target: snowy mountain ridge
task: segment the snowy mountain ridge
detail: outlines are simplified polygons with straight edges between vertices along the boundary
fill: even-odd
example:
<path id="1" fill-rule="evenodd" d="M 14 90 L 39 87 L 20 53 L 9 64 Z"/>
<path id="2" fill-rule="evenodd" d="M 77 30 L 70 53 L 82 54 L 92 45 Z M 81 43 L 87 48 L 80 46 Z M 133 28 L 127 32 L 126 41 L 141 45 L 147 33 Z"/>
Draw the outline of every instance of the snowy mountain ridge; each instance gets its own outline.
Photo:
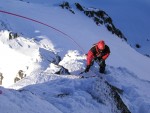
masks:
<path id="1" fill-rule="evenodd" d="M 113 22 L 117 28 L 119 28 L 127 39 L 129 41 L 127 41 L 129 45 L 139 52 L 149 57 L 150 55 L 150 49 L 149 51 L 150 45 L 150 41 L 149 35 L 150 37 L 149 30 L 150 25 L 149 22 L 150 16 L 148 12 L 149 9 L 150 11 L 150 4 L 148 0 L 142 0 L 144 1 L 139 0 L 131 1 L 129 2 L 124 0 L 124 1 L 115 0 L 115 1 L 96 0 L 94 1 L 88 0 L 84 1 L 78 0 L 66 0 L 64 1 L 68 1 L 71 5 L 75 3 L 79 3 L 85 7 L 88 7 L 100 9 L 105 11 L 113 20 Z M 54 0 L 49 1 L 49 0 L 42 1 L 38 0 L 22 0 L 28 3 L 41 4 L 42 4 L 49 7 L 49 6 L 58 5 L 63 2 L 62 0 L 58 0 L 57 4 Z M 144 28 L 146 29 L 143 29 Z"/>
<path id="2" fill-rule="evenodd" d="M 119 94 L 121 98 L 131 112 L 135 113 L 139 113 L 143 112 L 148 113 L 150 109 L 150 103 L 149 90 L 150 82 L 149 73 L 150 59 L 137 52 L 123 41 L 116 36 L 111 34 L 104 26 L 97 26 L 88 18 L 79 11 L 75 9 L 75 15 L 67 11 L 60 8 L 58 2 L 51 1 L 51 5 L 35 4 L 34 2 L 31 4 L 19 1 L 11 1 L 8 3 L 2 0 L 0 6 L 4 10 L 29 17 L 36 19 L 54 27 L 64 32 L 70 36 L 87 52 L 92 44 L 102 39 L 110 46 L 111 54 L 107 61 L 106 75 L 99 75 L 97 63 L 93 65 L 90 72 L 82 75 L 87 76 L 97 76 L 83 79 L 79 78 L 79 73 L 85 69 L 86 62 L 86 58 L 76 44 L 58 32 L 33 22 L 11 16 L 10 15 L 0 14 L 1 20 L 14 31 L 20 34 L 20 36 L 14 39 L 9 39 L 9 35 L 10 31 L 4 30 L 0 32 L 0 46 L 2 54 L 0 58 L 1 63 L 0 68 L 4 76 L 3 83 L 4 87 L 0 87 L 0 100 L 1 98 L 0 108 L 3 113 L 15 113 L 26 112 L 33 113 L 37 112 L 50 113 L 68 113 L 72 112 L 77 113 L 79 112 L 84 113 L 116 113 L 120 112 L 117 107 L 114 101 L 108 93 L 108 86 L 103 82 L 106 80 L 111 84 L 123 90 L 123 94 Z M 23 72 L 23 78 L 14 84 L 14 79 L 20 71 L 22 76 L 22 70 Z M 100 81 L 102 76 L 104 81 Z M 38 3 L 42 1 L 34 1 Z M 142 58 L 142 62 L 138 63 Z"/>

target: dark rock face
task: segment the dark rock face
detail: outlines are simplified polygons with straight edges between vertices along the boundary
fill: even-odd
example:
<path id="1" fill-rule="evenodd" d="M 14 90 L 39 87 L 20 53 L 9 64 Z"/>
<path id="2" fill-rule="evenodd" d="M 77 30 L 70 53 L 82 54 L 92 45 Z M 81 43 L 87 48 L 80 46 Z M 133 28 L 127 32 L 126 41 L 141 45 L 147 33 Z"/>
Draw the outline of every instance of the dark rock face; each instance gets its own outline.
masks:
<path id="1" fill-rule="evenodd" d="M 115 87 L 112 87 L 109 83 L 111 97 L 113 98 L 116 104 L 117 109 L 122 113 L 131 113 L 127 107 L 122 100 L 118 92 L 116 92 L 118 91 L 113 88 Z"/>
<path id="2" fill-rule="evenodd" d="M 79 9 L 80 11 L 84 11 L 83 7 L 78 3 L 75 3 L 75 4 L 78 10 Z"/>
<path id="3" fill-rule="evenodd" d="M 108 30 L 109 31 L 113 34 L 117 35 L 117 36 L 126 40 L 127 40 L 120 30 L 115 27 L 112 20 L 108 15 L 109 14 L 107 14 L 103 11 L 98 9 L 94 9 L 82 8 L 82 6 L 78 3 L 76 3 L 76 8 L 80 10 L 81 11 L 83 11 L 85 15 L 93 19 L 96 24 L 96 25 L 100 26 L 101 25 L 105 25 Z"/>
<path id="4" fill-rule="evenodd" d="M 75 14 L 73 10 L 71 8 L 68 2 L 63 2 L 63 3 L 58 6 L 60 6 L 64 9 L 68 9 L 71 13 Z"/>
<path id="5" fill-rule="evenodd" d="M 82 12 L 87 16 L 93 20 L 97 26 L 99 26 L 104 25 L 107 29 L 109 31 L 113 34 L 114 34 L 120 38 L 125 39 L 123 40 L 127 41 L 127 39 L 119 29 L 117 29 L 113 23 L 112 19 L 107 15 L 109 14 L 105 14 L 107 13 L 99 9 L 90 8 L 86 8 L 79 4 L 80 3 L 75 3 L 76 8 L 80 11 Z M 71 8 L 69 3 L 67 2 L 63 2 L 63 3 L 58 6 L 60 6 L 64 9 L 66 9 L 73 13 L 74 15 L 75 13 L 72 8 Z"/>
<path id="6" fill-rule="evenodd" d="M 16 33 L 12 32 L 10 32 L 9 35 L 9 40 L 14 39 L 20 36 Z"/>
<path id="7" fill-rule="evenodd" d="M 136 48 L 140 48 L 142 47 L 138 44 L 136 44 Z"/>
<path id="8" fill-rule="evenodd" d="M 98 102 L 107 106 L 111 106 L 110 112 L 111 111 L 113 113 L 131 113 L 130 111 L 123 101 L 122 102 L 121 95 L 123 94 L 123 90 L 116 87 L 110 84 L 101 77 L 100 77 L 95 80 L 97 81 L 94 81 L 92 88 L 88 88 L 91 90 L 88 90 L 89 93 L 93 98 L 95 100 Z"/>
<path id="9" fill-rule="evenodd" d="M 24 74 L 23 70 L 19 70 L 15 78 L 14 79 L 14 83 L 15 83 L 20 80 L 24 78 L 25 76 L 26 78 L 26 74 Z"/>

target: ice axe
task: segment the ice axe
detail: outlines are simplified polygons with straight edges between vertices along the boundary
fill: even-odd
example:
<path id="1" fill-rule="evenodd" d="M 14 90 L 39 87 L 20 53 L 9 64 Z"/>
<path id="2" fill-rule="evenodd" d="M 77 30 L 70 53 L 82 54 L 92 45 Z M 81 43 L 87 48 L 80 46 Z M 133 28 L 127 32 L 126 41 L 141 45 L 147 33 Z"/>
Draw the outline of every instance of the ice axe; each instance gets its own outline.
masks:
<path id="1" fill-rule="evenodd" d="M 84 73 L 86 72 L 84 71 L 83 71 L 78 74 L 80 75 Z"/>

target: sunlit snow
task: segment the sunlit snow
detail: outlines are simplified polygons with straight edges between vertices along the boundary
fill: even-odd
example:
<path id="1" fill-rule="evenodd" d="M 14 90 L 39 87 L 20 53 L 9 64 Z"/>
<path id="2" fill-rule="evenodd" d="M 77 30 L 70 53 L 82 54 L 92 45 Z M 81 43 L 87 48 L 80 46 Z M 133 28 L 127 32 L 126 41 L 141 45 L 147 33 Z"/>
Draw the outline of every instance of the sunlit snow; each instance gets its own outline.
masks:
<path id="1" fill-rule="evenodd" d="M 53 29 L 35 22 L 14 16 L 2 13 L 0 13 L 0 23 L 6 23 L 2 28 L 0 32 L 0 73 L 2 73 L 4 78 L 0 87 L 0 112 L 5 113 L 114 113 L 115 109 L 113 101 L 102 91 L 106 87 L 100 77 L 107 81 L 111 84 L 123 90 L 123 94 L 120 95 L 122 99 L 132 113 L 150 113 L 150 89 L 149 91 L 150 83 L 150 58 L 139 53 L 125 41 L 110 33 L 105 26 L 97 26 L 93 21 L 78 10 L 77 10 L 73 4 L 76 0 L 71 0 L 70 2 L 76 14 L 73 14 L 67 10 L 58 6 L 62 1 L 47 0 L 43 1 L 37 0 L 32 0 L 29 2 L 26 0 L 21 1 L 17 0 L 12 1 L 6 0 L 0 0 L 0 9 L 37 20 L 47 24 L 55 28 Z M 104 40 L 109 47 L 110 47 L 111 53 L 109 57 L 106 61 L 106 75 L 100 75 L 98 71 L 99 69 L 96 63 L 92 66 L 90 72 L 82 74 L 85 76 L 92 76 L 88 78 L 80 79 L 80 72 L 84 71 L 86 64 L 86 57 L 85 55 L 93 44 L 100 40 Z M 3 28 L 3 27 L 7 28 L 14 32 L 16 32 L 20 35 L 15 39 L 9 39 L 9 31 Z M 22 70 L 25 76 L 25 77 L 14 84 L 14 80 L 20 70 Z M 115 24 L 121 28 L 122 24 L 117 23 L 116 18 L 104 4 L 103 7 L 104 9 L 110 13 L 115 20 Z M 56 74 L 62 69 L 67 69 L 70 74 Z M 81 3 L 87 7 L 89 7 L 90 0 L 87 2 L 82 1 Z M 97 8 L 99 1 L 98 0 L 94 3 L 91 4 Z M 126 33 L 125 26 L 122 31 Z M 131 34 L 128 35 L 130 39 Z"/>

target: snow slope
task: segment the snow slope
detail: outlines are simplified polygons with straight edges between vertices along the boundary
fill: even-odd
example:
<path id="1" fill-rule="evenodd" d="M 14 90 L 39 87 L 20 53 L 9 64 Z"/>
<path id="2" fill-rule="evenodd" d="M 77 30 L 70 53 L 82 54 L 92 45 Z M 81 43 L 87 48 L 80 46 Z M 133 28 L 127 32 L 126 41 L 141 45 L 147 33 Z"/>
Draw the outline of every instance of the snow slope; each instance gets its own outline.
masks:
<path id="1" fill-rule="evenodd" d="M 31 3 L 28 3 L 20 1 L 11 1 L 1 0 L 0 5 L 0 10 L 4 10 L 10 12 L 35 19 L 58 29 L 58 30 L 47 27 L 32 21 L 1 13 L 0 14 L 0 20 L 6 24 L 5 27 L 20 34 L 20 37 L 15 39 L 9 40 L 9 31 L 0 31 L 0 51 L 2 51 L 0 58 L 1 63 L 0 66 L 0 70 L 3 74 L 4 77 L 3 86 L 7 87 L 12 89 L 7 89 L 0 87 L 1 94 L 0 95 L 1 100 L 3 100 L 0 104 L 0 108 L 3 113 L 18 113 L 23 111 L 33 113 L 31 112 L 60 113 L 58 112 L 68 113 L 72 112 L 77 113 L 79 112 L 84 113 L 84 112 L 91 113 L 91 112 L 98 113 L 110 113 L 114 111 L 113 101 L 111 105 L 107 102 L 103 104 L 92 97 L 100 94 L 100 89 L 95 89 L 99 84 L 98 78 L 80 79 L 77 77 L 80 72 L 84 70 L 85 66 L 85 58 L 84 54 L 90 49 L 90 46 L 101 39 L 105 40 L 106 44 L 110 46 L 111 54 L 107 61 L 107 73 L 104 78 L 112 84 L 124 90 L 124 92 L 121 96 L 130 111 L 134 113 L 149 112 L 150 104 L 149 88 L 150 84 L 149 70 L 150 64 L 150 59 L 138 53 L 125 42 L 106 30 L 105 26 L 96 26 L 93 21 L 84 15 L 73 6 L 75 14 L 70 13 L 68 10 L 64 10 L 59 7 L 58 6 L 59 1 L 46 1 L 43 3 L 40 1 L 35 1 Z M 59 75 L 53 73 L 61 69 L 51 62 L 56 61 L 58 54 L 62 59 L 59 64 L 67 68 L 72 75 Z M 19 70 L 23 70 L 27 76 L 15 84 L 14 83 L 14 78 Z M 85 74 L 85 76 L 98 75 L 98 66 L 95 64 L 89 73 Z M 102 96 L 100 99 L 108 100 L 108 98 Z M 66 35 L 63 34 L 57 30 L 63 31 Z M 44 4 L 48 2 L 52 4 Z"/>
<path id="2" fill-rule="evenodd" d="M 112 17 L 114 23 L 116 27 L 120 29 L 123 33 L 127 39 L 128 44 L 130 45 L 139 52 L 145 55 L 146 55 L 150 56 L 150 34 L 149 30 L 150 24 L 149 25 L 150 16 L 149 12 L 150 8 L 150 2 L 147 0 L 131 0 L 133 1 L 125 0 L 122 1 L 116 0 L 111 1 L 107 0 L 93 0 L 95 1 L 90 0 L 86 0 L 86 3 L 85 0 L 65 0 L 71 3 L 77 3 L 77 2 L 86 7 L 91 7 L 98 8 L 105 11 L 111 17 Z M 43 0 L 45 1 L 37 0 L 22 0 L 30 3 L 42 4 L 46 6 L 52 6 L 50 5 L 56 4 L 54 0 L 48 1 L 50 0 Z M 136 46 L 137 44 L 140 45 L 140 48 L 137 48 Z M 62 2 L 62 0 L 58 0 L 58 2 Z"/>
<path id="3" fill-rule="evenodd" d="M 11 7 L 9 1 L 8 3 L 4 2 L 1 6 L 6 6 L 2 9 L 4 9 L 11 12 L 26 16 L 31 18 L 36 19 L 54 27 L 65 33 L 75 40 L 81 47 L 78 47 L 71 39 L 56 31 L 52 29 L 47 28 L 44 26 L 38 24 L 31 21 L 23 21 L 25 20 L 17 17 L 15 17 L 10 15 L 2 14 L 4 17 L 2 18 L 9 18 L 8 22 L 10 26 L 12 26 L 13 30 L 17 32 L 22 33 L 28 36 L 38 38 L 42 37 L 42 36 L 50 38 L 51 42 L 55 44 L 54 47 L 59 50 L 56 51 L 61 51 L 63 52 L 59 52 L 61 56 L 65 56 L 64 55 L 67 50 L 75 49 L 79 49 L 80 51 L 84 50 L 84 53 L 86 53 L 90 47 L 89 46 L 101 39 L 105 40 L 108 45 L 110 46 L 111 50 L 112 51 L 111 56 L 108 60 L 108 64 L 117 67 L 123 67 L 128 68 L 133 71 L 136 75 L 143 79 L 149 80 L 149 65 L 150 63 L 149 58 L 143 58 L 143 56 L 137 52 L 124 42 L 107 32 L 106 28 L 104 26 L 100 27 L 95 26 L 95 25 L 92 20 L 91 20 L 83 15 L 82 16 L 80 11 L 76 11 L 76 15 L 72 14 L 68 11 L 67 10 L 63 10 L 59 7 L 45 7 L 39 6 L 43 8 L 42 9 L 38 9 L 39 5 L 34 5 L 29 3 L 25 3 L 25 5 L 20 5 L 16 6 L 15 4 L 11 3 Z M 26 27 L 22 26 L 22 24 L 13 25 L 10 25 L 17 21 L 18 23 L 25 22 Z M 125 51 L 121 53 L 123 55 L 117 54 L 113 54 L 117 52 L 120 53 L 120 51 Z M 71 29 L 67 29 L 68 26 L 73 26 L 73 28 Z M 86 42 L 86 44 L 81 43 L 86 40 L 91 40 Z M 17 2 L 17 4 L 22 4 L 22 2 Z M 78 18 L 74 19 L 77 14 Z M 18 10 L 20 6 L 22 10 Z M 61 18 L 65 15 L 65 19 Z M 82 30 L 79 31 L 78 28 L 79 30 L 82 26 Z M 139 63 L 141 60 L 141 58 L 143 63 Z M 41 16 L 47 18 L 40 18 Z M 142 70 L 139 68 L 144 67 Z M 50 15 L 48 17 L 48 14 L 52 14 Z M 66 21 L 68 20 L 73 20 L 71 21 Z M 59 42 L 64 42 L 63 44 Z M 60 50 L 63 48 L 65 50 Z M 83 24 L 78 24 L 78 23 L 82 23 Z M 28 9 L 26 8 L 28 5 Z M 35 32 L 38 31 L 40 32 Z M 126 49 L 127 51 L 125 52 Z"/>
<path id="4" fill-rule="evenodd" d="M 90 0 L 86 0 L 86 3 L 85 1 L 75 0 L 75 2 L 81 2 L 79 3 L 84 4 L 85 7 L 92 7 L 99 8 L 102 10 L 106 11 L 109 16 L 113 19 L 113 21 L 117 28 L 119 28 L 123 33 L 127 39 L 128 44 L 129 44 L 135 49 L 139 52 L 145 55 L 150 55 L 150 33 L 149 29 L 150 25 L 149 21 L 150 19 L 150 12 L 149 14 L 150 6 L 150 2 L 147 0 L 122 0 L 124 1 L 116 0 L 111 1 L 107 0 L 96 0 L 94 1 Z M 136 47 L 136 44 L 140 45 L 142 47 L 138 48 Z"/>

